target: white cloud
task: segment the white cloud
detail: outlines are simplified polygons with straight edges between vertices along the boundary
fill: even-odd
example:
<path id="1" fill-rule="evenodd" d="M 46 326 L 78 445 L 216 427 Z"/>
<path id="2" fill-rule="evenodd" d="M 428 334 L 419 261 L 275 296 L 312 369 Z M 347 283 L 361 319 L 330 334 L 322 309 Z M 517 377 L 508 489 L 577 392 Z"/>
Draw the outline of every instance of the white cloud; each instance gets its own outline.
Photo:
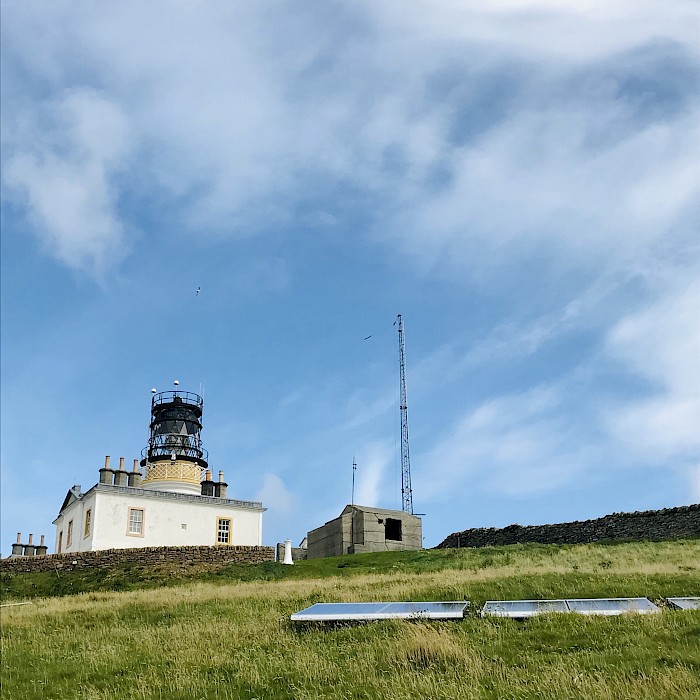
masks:
<path id="1" fill-rule="evenodd" d="M 386 504 L 388 468 L 394 457 L 394 450 L 386 443 L 374 442 L 367 445 L 357 457 L 355 501 L 358 505 L 377 506 Z"/>
<path id="2" fill-rule="evenodd" d="M 693 466 L 689 471 L 689 483 L 690 487 L 689 492 L 689 502 L 694 503 L 700 503 L 700 464 Z"/>
<path id="3" fill-rule="evenodd" d="M 554 491 L 569 483 L 585 466 L 588 451 L 580 447 L 581 440 L 572 441 L 572 427 L 564 416 L 558 415 L 562 403 L 561 388 L 541 387 L 519 395 L 509 395 L 485 402 L 456 422 L 452 430 L 429 453 L 420 455 L 418 461 L 428 467 L 414 478 L 417 492 L 428 501 L 439 500 L 471 490 L 484 490 L 510 497 L 522 497 Z"/>
<path id="4" fill-rule="evenodd" d="M 86 268 L 97 274 L 126 256 L 126 228 L 118 212 L 119 190 L 114 181 L 131 146 L 127 120 L 117 104 L 94 90 L 71 90 L 59 98 L 45 103 L 40 114 L 22 115 L 18 130 L 22 135 L 21 141 L 15 144 L 4 168 L 4 182 L 12 198 L 25 203 L 30 216 L 46 247 L 61 261 L 74 269 Z"/>
<path id="5" fill-rule="evenodd" d="M 327 10 L 296 5 L 276 6 L 274 22 L 267 7 L 208 3 L 206 7 L 134 2 L 105 7 L 54 3 L 50 9 L 27 2 L 6 10 L 12 57 L 33 79 L 50 85 L 55 97 L 43 103 L 47 109 L 66 86 L 75 94 L 60 101 L 53 133 L 65 132 L 59 148 L 50 140 L 35 148 L 37 129 L 10 134 L 11 154 L 6 170 L 12 189 L 24 191 L 27 207 L 54 255 L 72 267 L 102 267 L 119 258 L 128 225 L 116 206 L 128 180 L 137 180 L 145 194 L 164 198 L 184 225 L 199 235 L 242 237 L 285 226 L 320 185 L 360 191 L 376 199 L 376 228 L 427 265 L 448 262 L 479 276 L 491 264 L 512 256 L 512 246 L 544 244 L 590 258 L 627 255 L 663 235 L 697 190 L 698 172 L 691 145 L 698 142 L 698 104 L 690 102 L 684 112 L 645 126 L 634 123 L 613 68 L 619 54 L 662 39 L 695 55 L 688 3 L 671 2 L 660 13 L 655 3 L 593 2 L 566 8 L 552 2 L 498 2 L 485 10 L 447 1 L 413 3 L 397 14 L 393 3 L 369 2 Z M 465 144 L 455 144 L 450 132 L 461 120 L 471 127 L 481 118 L 488 121 Z M 586 99 L 575 99 L 582 70 L 592 64 L 600 73 Z M 591 139 L 617 127 L 626 132 L 614 143 L 592 150 Z M 454 86 L 431 95 L 431 86 L 453 71 Z M 507 99 L 505 109 L 490 111 L 489 90 Z M 450 174 L 451 184 L 437 187 L 430 182 L 436 170 Z M 100 86 L 100 94 L 75 86 L 81 79 Z M 122 166 L 130 176 L 117 185 L 113 175 Z M 43 52 L 34 51 L 34 36 L 44 35 Z M 318 217 L 336 219 L 337 212 L 320 211 Z M 136 160 L 132 142 L 142 145 Z"/>
<path id="6" fill-rule="evenodd" d="M 607 420 L 614 436 L 634 452 L 646 455 L 681 457 L 700 449 L 700 324 L 700 284 L 699 280 L 682 278 L 672 281 L 653 305 L 625 317 L 610 331 L 607 342 L 607 350 L 630 371 L 646 382 L 648 387 L 641 398 L 608 408 Z"/>
<path id="7" fill-rule="evenodd" d="M 290 514 L 296 505 L 293 493 L 289 491 L 280 477 L 275 474 L 270 473 L 266 473 L 263 478 L 262 486 L 256 495 L 256 500 L 261 501 L 265 507 L 274 510 L 277 516 L 285 516 Z"/>

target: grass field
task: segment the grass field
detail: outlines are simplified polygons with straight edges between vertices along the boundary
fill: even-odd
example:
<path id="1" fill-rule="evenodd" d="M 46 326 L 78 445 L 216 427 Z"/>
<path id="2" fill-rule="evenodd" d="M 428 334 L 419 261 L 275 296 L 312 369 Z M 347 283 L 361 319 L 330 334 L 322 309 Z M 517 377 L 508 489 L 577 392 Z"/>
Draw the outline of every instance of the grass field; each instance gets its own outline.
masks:
<path id="1" fill-rule="evenodd" d="M 663 611 L 658 615 L 625 615 L 615 619 L 551 614 L 524 622 L 481 619 L 477 611 L 486 599 L 624 596 L 647 596 L 656 601 L 670 595 L 700 595 L 700 541 L 568 546 L 523 546 L 365 555 L 301 562 L 293 567 L 269 564 L 209 571 L 168 567 L 158 570 L 127 567 L 104 574 L 73 572 L 2 577 L 3 602 L 32 599 L 32 605 L 2 608 L 2 697 L 20 700 L 31 698 L 195 698 L 468 698 L 649 699 L 700 698 L 700 612 Z M 456 622 L 396 621 L 337 627 L 293 626 L 288 614 L 317 601 L 368 600 L 455 600 L 470 599 L 473 608 L 465 620 Z"/>

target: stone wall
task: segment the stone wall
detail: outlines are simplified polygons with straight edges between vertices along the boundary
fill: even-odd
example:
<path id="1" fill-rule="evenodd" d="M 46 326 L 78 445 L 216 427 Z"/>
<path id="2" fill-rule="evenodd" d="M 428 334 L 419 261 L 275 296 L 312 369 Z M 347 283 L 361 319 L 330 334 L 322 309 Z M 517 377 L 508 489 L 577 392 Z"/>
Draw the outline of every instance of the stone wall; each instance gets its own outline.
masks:
<path id="1" fill-rule="evenodd" d="M 291 548 L 292 559 L 294 562 L 307 559 L 307 552 L 306 548 L 296 547 Z M 284 543 L 277 543 L 276 548 L 276 561 L 281 563 L 284 559 Z"/>
<path id="2" fill-rule="evenodd" d="M 179 547 L 160 547 L 117 549 L 56 554 L 30 557 L 12 557 L 0 560 L 0 572 L 9 573 L 72 570 L 110 567 L 123 564 L 155 565 L 172 564 L 190 565 L 199 564 L 221 565 L 232 563 L 243 563 L 250 564 L 274 561 L 274 548 L 262 546 L 181 546 Z"/>
<path id="3" fill-rule="evenodd" d="M 598 519 L 554 524 L 530 526 L 512 525 L 502 528 L 477 528 L 451 534 L 436 547 L 441 548 L 476 547 L 525 543 L 560 544 L 577 544 L 613 540 L 667 540 L 700 537 L 700 504 L 652 511 L 611 514 Z"/>

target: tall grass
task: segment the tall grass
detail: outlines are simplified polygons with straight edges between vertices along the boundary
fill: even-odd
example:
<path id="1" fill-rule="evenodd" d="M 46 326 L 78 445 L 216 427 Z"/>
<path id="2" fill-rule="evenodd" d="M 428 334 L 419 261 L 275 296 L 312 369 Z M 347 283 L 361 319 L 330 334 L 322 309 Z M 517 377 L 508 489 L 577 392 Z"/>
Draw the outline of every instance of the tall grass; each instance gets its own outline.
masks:
<path id="1" fill-rule="evenodd" d="M 280 578 L 269 581 L 264 567 L 259 570 L 260 580 L 244 581 L 219 573 L 215 580 L 189 580 L 173 586 L 123 592 L 92 592 L 56 598 L 35 598 L 31 606 L 2 608 L 2 698 L 152 699 L 233 698 L 392 698 L 447 698 L 670 699 L 700 697 L 700 613 L 664 610 L 658 615 L 601 618 L 553 614 L 521 622 L 479 618 L 477 609 L 486 599 L 555 597 L 700 595 L 700 542 L 569 547 L 495 548 L 491 551 L 429 552 L 366 556 L 346 557 L 277 568 Z M 296 626 L 289 622 L 289 614 L 319 600 L 466 599 L 474 603 L 470 614 L 459 622 L 391 621 L 354 626 Z"/>

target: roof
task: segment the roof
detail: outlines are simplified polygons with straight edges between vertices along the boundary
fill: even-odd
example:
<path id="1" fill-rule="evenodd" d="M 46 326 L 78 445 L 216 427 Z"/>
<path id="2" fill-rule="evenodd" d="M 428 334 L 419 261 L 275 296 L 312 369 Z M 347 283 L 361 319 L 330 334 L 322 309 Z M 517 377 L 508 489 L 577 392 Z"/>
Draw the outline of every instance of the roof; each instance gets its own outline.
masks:
<path id="1" fill-rule="evenodd" d="M 133 487 L 97 483 L 83 494 L 80 490 L 80 486 L 75 486 L 70 489 L 60 509 L 57 518 L 53 521 L 54 525 L 63 511 L 74 502 L 85 498 L 95 492 L 107 492 L 123 494 L 127 494 L 133 497 L 141 497 L 155 499 L 186 501 L 220 505 L 225 507 L 240 508 L 262 512 L 266 511 L 261 502 L 232 499 L 162 491 Z"/>
<path id="2" fill-rule="evenodd" d="M 82 494 L 80 485 L 74 485 L 67 493 L 62 505 L 59 511 L 59 515 L 66 507 L 77 500 L 81 500 L 84 494 Z"/>
<path id="3" fill-rule="evenodd" d="M 404 511 L 373 507 L 349 504 L 345 507 L 341 513 L 341 516 L 356 511 L 366 512 L 390 517 L 403 518 L 408 517 L 417 518 L 418 516 Z"/>

